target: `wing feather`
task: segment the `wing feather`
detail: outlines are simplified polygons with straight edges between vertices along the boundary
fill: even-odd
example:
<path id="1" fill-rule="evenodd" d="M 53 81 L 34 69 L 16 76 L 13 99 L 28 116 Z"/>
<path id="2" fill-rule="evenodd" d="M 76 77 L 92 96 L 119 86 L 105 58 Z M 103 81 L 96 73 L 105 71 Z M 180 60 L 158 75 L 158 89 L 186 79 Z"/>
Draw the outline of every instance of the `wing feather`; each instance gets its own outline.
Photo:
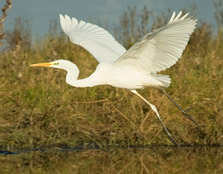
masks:
<path id="1" fill-rule="evenodd" d="M 182 13 L 181 11 L 175 18 L 175 11 L 169 20 L 168 24 L 161 28 L 144 36 L 142 39 L 135 44 L 125 53 L 118 59 L 114 62 L 116 65 L 123 64 L 127 64 L 132 65 L 136 68 L 143 71 L 154 73 L 164 70 L 174 65 L 181 56 L 183 51 L 188 43 L 190 36 L 194 29 L 196 25 L 197 21 L 193 19 L 187 17 L 188 13 L 181 17 Z"/>
<path id="2" fill-rule="evenodd" d="M 95 58 L 99 63 L 107 61 L 112 62 L 113 62 L 119 58 L 122 54 L 126 52 L 126 49 L 114 39 L 114 38 L 109 32 L 98 26 L 81 20 L 80 19 L 79 23 L 77 19 L 73 17 L 72 20 L 69 16 L 65 15 L 64 18 L 61 14 L 60 16 L 60 20 L 61 26 L 63 30 L 69 37 L 72 43 L 76 44 L 81 46 L 90 52 Z"/>

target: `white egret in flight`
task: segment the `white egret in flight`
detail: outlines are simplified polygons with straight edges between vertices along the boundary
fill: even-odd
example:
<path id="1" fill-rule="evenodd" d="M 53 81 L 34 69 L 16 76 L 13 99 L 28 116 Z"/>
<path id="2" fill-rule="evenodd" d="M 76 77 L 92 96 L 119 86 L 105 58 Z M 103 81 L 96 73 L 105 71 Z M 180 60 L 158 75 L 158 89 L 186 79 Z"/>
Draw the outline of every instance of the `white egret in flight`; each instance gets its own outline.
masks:
<path id="1" fill-rule="evenodd" d="M 114 87 L 123 88 L 127 89 L 139 97 L 148 104 L 155 113 L 163 127 L 173 144 L 178 145 L 164 124 L 155 106 L 147 100 L 136 91 L 138 89 L 142 89 L 146 87 L 155 87 L 162 90 L 167 97 L 171 100 L 184 115 L 192 121 L 195 122 L 190 115 L 183 110 L 164 90 L 164 87 L 168 87 L 172 81 L 168 75 L 162 75 L 157 73 L 170 67 L 176 63 L 181 56 L 189 40 L 191 34 L 196 26 L 197 20 L 188 17 L 188 13 L 183 16 L 181 11 L 177 16 L 174 12 L 166 25 L 152 32 L 147 34 L 141 39 L 133 45 L 130 49 L 126 50 L 120 43 L 118 43 L 110 33 L 104 29 L 96 25 L 82 21 L 79 21 L 75 18 L 71 18 L 66 15 L 64 16 L 60 15 L 60 23 L 63 30 L 69 37 L 72 43 L 80 45 L 92 54 L 99 63 L 94 73 L 93 73 L 88 77 L 84 79 L 78 79 L 79 71 L 78 67 L 74 63 L 62 59 L 47 63 L 41 63 L 30 65 L 33 66 L 41 66 L 57 68 L 67 71 L 66 82 L 72 86 L 77 87 L 91 87 L 99 85 L 110 85 Z"/>

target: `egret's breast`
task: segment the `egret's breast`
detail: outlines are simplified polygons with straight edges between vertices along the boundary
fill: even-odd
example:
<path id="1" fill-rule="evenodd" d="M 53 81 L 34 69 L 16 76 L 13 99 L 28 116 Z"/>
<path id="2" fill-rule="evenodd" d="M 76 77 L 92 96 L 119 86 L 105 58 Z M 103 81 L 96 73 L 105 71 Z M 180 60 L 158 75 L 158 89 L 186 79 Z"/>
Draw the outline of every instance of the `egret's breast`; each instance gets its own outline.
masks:
<path id="1" fill-rule="evenodd" d="M 126 66 L 121 66 L 123 67 L 118 66 L 118 67 L 111 66 L 108 68 L 110 68 L 106 73 L 104 77 L 107 84 L 108 84 L 115 87 L 131 89 L 136 89 L 143 88 L 143 78 L 145 78 L 143 74 L 140 72 L 130 67 Z"/>

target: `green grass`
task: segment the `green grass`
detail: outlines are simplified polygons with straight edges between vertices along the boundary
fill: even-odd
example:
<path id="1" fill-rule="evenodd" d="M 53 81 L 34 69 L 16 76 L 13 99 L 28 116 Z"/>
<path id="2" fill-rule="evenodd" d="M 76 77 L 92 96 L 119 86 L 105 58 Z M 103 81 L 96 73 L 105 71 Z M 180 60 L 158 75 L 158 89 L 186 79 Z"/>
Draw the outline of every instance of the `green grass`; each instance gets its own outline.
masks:
<path id="1" fill-rule="evenodd" d="M 129 145 L 172 144 L 164 132 L 156 116 L 146 104 L 127 90 L 114 88 L 109 86 L 99 86 L 91 88 L 74 88 L 65 83 L 65 71 L 46 68 L 35 68 L 28 66 L 33 63 L 44 62 L 62 58 L 73 61 L 80 69 L 80 78 L 86 77 L 93 72 L 97 64 L 93 57 L 82 48 L 73 44 L 67 39 L 55 32 L 54 38 L 51 33 L 42 41 L 37 43 L 31 47 L 24 45 L 22 41 L 6 51 L 1 51 L 0 74 L 0 145 L 4 147 L 33 147 L 53 145 L 65 145 L 70 146 L 87 145 L 92 143 L 102 147 L 106 146 Z M 173 67 L 160 74 L 167 74 L 171 76 L 172 80 L 171 86 L 165 90 L 184 108 L 190 113 L 199 125 L 199 129 L 191 122 L 185 118 L 169 100 L 159 90 L 149 88 L 139 91 L 143 96 L 156 105 L 166 125 L 176 137 L 176 139 L 179 143 L 204 144 L 220 144 L 223 140 L 223 58 L 223 39 L 220 29 L 217 36 L 212 36 L 207 24 L 203 24 L 198 26 L 192 37 L 181 59 Z"/>

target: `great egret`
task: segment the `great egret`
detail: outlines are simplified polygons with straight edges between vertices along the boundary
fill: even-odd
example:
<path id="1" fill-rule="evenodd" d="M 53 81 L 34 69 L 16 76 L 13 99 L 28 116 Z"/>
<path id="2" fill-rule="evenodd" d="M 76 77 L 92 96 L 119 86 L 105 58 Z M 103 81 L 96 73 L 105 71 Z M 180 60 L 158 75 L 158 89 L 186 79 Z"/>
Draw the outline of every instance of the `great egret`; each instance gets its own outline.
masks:
<path id="1" fill-rule="evenodd" d="M 191 116 L 184 111 L 165 91 L 164 88 L 169 86 L 171 82 L 170 76 L 166 75 L 157 74 L 157 72 L 164 70 L 174 65 L 181 56 L 189 40 L 191 34 L 196 26 L 197 20 L 187 17 L 188 13 L 182 16 L 181 10 L 176 17 L 175 13 L 173 13 L 168 23 L 164 26 L 152 32 L 147 34 L 130 48 L 128 51 L 122 45 L 118 43 L 110 33 L 102 28 L 96 25 L 82 21 L 78 21 L 75 17 L 71 19 L 68 15 L 64 16 L 60 15 L 60 23 L 63 30 L 69 37 L 72 43 L 80 45 L 90 52 L 96 59 L 99 63 L 94 73 L 91 74 L 88 78 L 82 79 L 77 79 L 79 74 L 79 70 L 77 66 L 71 62 L 66 60 L 58 60 L 47 63 L 41 63 L 30 65 L 33 66 L 41 66 L 57 68 L 67 71 L 66 82 L 72 86 L 77 87 L 92 87 L 98 85 L 110 85 L 115 87 L 128 89 L 139 97 L 148 104 L 157 116 L 160 122 L 173 144 L 179 146 L 170 133 L 164 124 L 155 106 L 138 93 L 135 89 L 142 89 L 146 87 L 155 87 L 161 89 L 164 93 L 177 107 L 185 116 L 195 123 Z"/>

